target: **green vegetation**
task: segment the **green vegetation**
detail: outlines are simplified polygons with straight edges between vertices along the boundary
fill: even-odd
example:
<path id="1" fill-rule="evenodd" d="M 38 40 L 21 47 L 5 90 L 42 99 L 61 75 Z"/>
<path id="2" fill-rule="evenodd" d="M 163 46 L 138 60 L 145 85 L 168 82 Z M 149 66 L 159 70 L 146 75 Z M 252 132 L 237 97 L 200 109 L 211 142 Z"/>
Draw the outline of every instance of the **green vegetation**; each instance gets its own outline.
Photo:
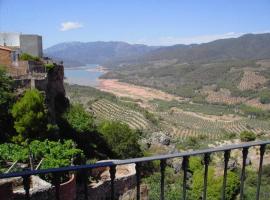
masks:
<path id="1" fill-rule="evenodd" d="M 112 122 L 106 121 L 102 123 L 101 123 L 98 128 L 99 131 L 103 136 L 107 142 L 110 148 L 114 154 L 114 158 L 119 158 L 123 159 L 142 156 L 142 153 L 140 149 L 140 145 L 138 143 L 139 136 L 138 132 L 134 131 L 133 130 L 129 128 L 129 126 L 120 122 Z"/>
<path id="2" fill-rule="evenodd" d="M 256 199 L 256 193 L 258 172 L 248 168 L 245 182 L 245 186 L 244 199 L 247 200 L 251 200 Z M 267 200 L 269 199 L 270 181 L 270 165 L 268 164 L 263 167 L 261 184 L 260 199 L 261 200 Z"/>
<path id="3" fill-rule="evenodd" d="M 47 140 L 43 141 L 33 140 L 29 145 L 25 146 L 9 143 L 0 144 L 0 160 L 13 162 L 17 161 L 22 162 L 28 162 L 30 154 L 33 158 L 33 163 L 38 164 L 43 158 L 43 161 L 41 165 L 41 169 L 54 168 L 68 166 L 72 163 L 72 161 L 78 160 L 82 160 L 84 157 L 82 150 L 76 148 L 74 142 L 70 140 L 64 140 L 63 142 L 57 141 L 51 141 Z"/>
<path id="4" fill-rule="evenodd" d="M 64 115 L 64 117 L 70 125 L 76 132 L 81 133 L 89 132 L 94 131 L 95 128 L 93 116 L 92 117 L 89 113 L 85 112 L 84 108 L 79 104 L 73 104 Z"/>
<path id="5" fill-rule="evenodd" d="M 48 121 L 47 112 L 45 107 L 44 96 L 38 90 L 34 89 L 35 90 L 27 90 L 22 98 L 13 105 L 12 110 L 12 116 L 14 117 L 15 121 L 14 127 L 17 131 L 18 135 L 15 140 L 18 142 L 22 142 L 24 139 L 29 138 L 43 138 L 47 136 L 45 134 L 47 130 L 47 119 Z"/>
<path id="6" fill-rule="evenodd" d="M 129 125 L 131 128 L 136 129 L 142 130 L 147 128 L 149 124 L 149 122 L 156 123 L 157 119 L 150 113 L 146 111 L 141 114 L 141 113 L 129 108 L 130 107 L 123 106 L 109 101 L 104 99 L 103 99 L 96 101 L 89 107 L 93 110 L 97 117 L 102 119 L 116 121 L 120 121 L 125 123 Z"/>
<path id="7" fill-rule="evenodd" d="M 10 111 L 11 106 L 14 99 L 13 91 L 12 86 L 12 80 L 6 74 L 5 70 L 0 66 L 0 128 L 1 132 L 0 137 L 0 142 L 6 140 L 8 137 L 13 131 L 12 127 L 13 125 L 13 120 Z"/>
<path id="8" fill-rule="evenodd" d="M 26 53 L 21 53 L 23 54 L 20 54 L 19 58 L 20 60 L 29 61 L 40 61 L 40 58 L 38 57 L 36 57 Z"/>
<path id="9" fill-rule="evenodd" d="M 242 104 L 243 105 L 239 105 L 241 106 L 239 107 L 244 114 L 244 115 L 254 117 L 252 118 L 264 119 L 262 120 L 269 119 L 270 119 L 270 111 L 266 110 L 264 110 L 254 107 L 249 106 Z"/>
<path id="10" fill-rule="evenodd" d="M 246 142 L 253 141 L 256 139 L 256 135 L 252 132 L 246 131 L 244 131 L 240 133 L 240 138 L 242 142 Z"/>
<path id="11" fill-rule="evenodd" d="M 45 67 L 47 71 L 49 71 L 53 69 L 54 69 L 55 65 L 54 63 L 47 63 L 49 64 L 44 64 Z"/>
<path id="12" fill-rule="evenodd" d="M 270 102 L 270 91 L 264 90 L 266 91 L 262 91 L 260 95 L 260 102 L 263 104 L 269 104 Z"/>
<path id="13" fill-rule="evenodd" d="M 216 176 L 215 173 L 215 168 L 213 167 L 209 167 L 208 175 L 207 190 L 207 199 L 211 200 L 215 200 L 220 199 L 221 195 L 223 179 L 223 176 Z M 204 174 L 204 170 L 196 170 L 193 175 L 193 179 L 192 188 L 190 192 L 190 195 L 191 199 L 197 200 L 201 198 L 202 197 L 204 181 L 203 180 Z M 239 178 L 236 174 L 236 173 L 229 171 L 227 176 L 226 195 L 226 199 L 231 200 L 232 198 L 233 200 L 236 195 L 239 189 L 240 183 Z"/>

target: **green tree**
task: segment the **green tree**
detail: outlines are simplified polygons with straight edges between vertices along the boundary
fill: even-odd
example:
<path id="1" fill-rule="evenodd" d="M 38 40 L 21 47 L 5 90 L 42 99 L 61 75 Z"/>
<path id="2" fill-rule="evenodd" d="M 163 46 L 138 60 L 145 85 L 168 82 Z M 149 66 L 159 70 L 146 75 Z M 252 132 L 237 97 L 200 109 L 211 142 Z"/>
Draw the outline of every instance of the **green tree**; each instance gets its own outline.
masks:
<path id="1" fill-rule="evenodd" d="M 98 130 L 103 136 L 105 140 L 114 154 L 114 158 L 120 158 L 122 159 L 136 157 L 142 156 L 142 152 L 141 151 L 140 146 L 138 143 L 139 136 L 138 132 L 134 131 L 126 124 L 114 121 L 108 121 L 101 123 L 98 128 Z"/>
<path id="2" fill-rule="evenodd" d="M 77 132 L 82 133 L 87 132 L 91 132 L 95 130 L 95 126 L 94 121 L 94 117 L 84 110 L 83 106 L 79 104 L 74 104 L 76 105 L 72 105 L 69 109 L 64 115 L 64 117 L 72 128 Z"/>
<path id="3" fill-rule="evenodd" d="M 242 131 L 240 134 L 240 138 L 242 142 L 254 141 L 256 138 L 256 137 L 255 133 L 254 133 L 250 131 Z"/>
<path id="4" fill-rule="evenodd" d="M 17 139 L 18 142 L 22 142 L 24 140 L 29 138 L 31 139 L 44 137 L 44 133 L 46 133 L 47 129 L 47 112 L 45 106 L 44 97 L 41 93 L 41 92 L 35 89 L 31 90 L 27 90 L 22 98 L 20 99 L 13 105 L 12 110 L 12 115 L 15 120 L 15 123 L 14 127 L 16 130 L 18 134 Z"/>
<path id="5" fill-rule="evenodd" d="M 1 129 L 0 141 L 5 141 L 9 135 L 13 128 L 12 126 L 13 122 L 12 117 L 10 111 L 11 106 L 13 102 L 13 96 L 12 81 L 10 77 L 8 77 L 4 69 L 0 66 L 0 131 Z"/>

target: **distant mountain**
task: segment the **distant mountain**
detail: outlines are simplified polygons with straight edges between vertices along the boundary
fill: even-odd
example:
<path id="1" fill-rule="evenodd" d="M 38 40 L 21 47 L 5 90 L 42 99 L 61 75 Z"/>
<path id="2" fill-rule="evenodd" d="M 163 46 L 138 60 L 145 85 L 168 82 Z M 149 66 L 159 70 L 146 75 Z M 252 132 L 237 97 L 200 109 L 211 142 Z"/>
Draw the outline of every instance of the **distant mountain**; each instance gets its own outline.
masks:
<path id="1" fill-rule="evenodd" d="M 85 43 L 81 42 L 70 42 L 66 43 L 60 43 L 44 50 L 45 55 L 54 58 L 58 60 L 63 60 L 66 66 L 78 66 L 88 64 L 102 64 L 107 62 L 118 61 L 126 60 L 141 56 L 159 47 L 157 47 L 135 44 L 134 45 L 123 42 L 89 42 Z"/>
<path id="2" fill-rule="evenodd" d="M 111 71 L 102 76 L 102 78 L 111 78 L 130 83 L 140 85 L 151 87 L 164 90 L 168 92 L 182 96 L 189 97 L 200 96 L 200 90 L 205 86 L 214 86 L 218 88 L 225 88 L 229 90 L 235 95 L 246 96 L 243 92 L 238 90 L 238 86 L 247 68 L 252 68 L 253 72 L 262 75 L 261 79 L 270 79 L 270 68 L 268 65 L 263 67 L 258 60 L 270 59 L 270 33 L 265 34 L 250 34 L 244 35 L 238 38 L 223 39 L 203 44 L 183 45 L 176 45 L 168 47 L 162 47 L 153 50 L 135 59 L 122 62 L 111 62 L 110 66 L 115 66 Z M 258 94 L 260 90 L 254 89 L 253 92 Z M 269 88 L 269 85 L 266 84 L 261 87 Z"/>
<path id="3" fill-rule="evenodd" d="M 241 60 L 249 59 L 249 60 L 270 58 L 270 33 L 263 34 L 247 34 L 238 38 L 222 39 L 207 43 L 201 44 L 182 45 L 182 44 L 171 46 L 162 47 L 137 44 L 132 45 L 124 42 L 85 42 L 87 43 L 79 42 L 60 43 L 44 50 L 45 55 L 59 60 L 63 60 L 66 66 L 79 66 L 87 64 L 102 64 L 108 67 L 114 67 L 121 66 L 125 64 L 133 64 L 144 63 L 149 61 L 168 60 L 176 59 L 179 62 L 188 62 L 186 63 L 195 62 L 209 62 L 227 60 Z"/>
<path id="4" fill-rule="evenodd" d="M 242 36 L 238 38 L 222 39 L 207 43 L 196 45 L 198 44 L 186 45 L 176 45 L 168 47 L 163 47 L 152 51 L 139 58 L 143 61 L 155 60 L 176 59 L 180 62 L 205 62 L 221 60 L 251 59 L 261 59 L 270 58 L 270 33 L 266 33 L 264 34 L 247 34 Z"/>

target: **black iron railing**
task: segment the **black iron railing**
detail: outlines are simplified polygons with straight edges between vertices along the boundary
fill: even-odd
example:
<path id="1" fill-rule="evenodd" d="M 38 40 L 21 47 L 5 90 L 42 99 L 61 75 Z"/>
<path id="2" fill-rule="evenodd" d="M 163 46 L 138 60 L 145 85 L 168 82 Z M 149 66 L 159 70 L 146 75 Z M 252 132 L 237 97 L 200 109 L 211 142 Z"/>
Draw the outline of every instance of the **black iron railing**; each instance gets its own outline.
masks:
<path id="1" fill-rule="evenodd" d="M 260 155 L 258 176 L 257 181 L 256 200 L 260 200 L 260 188 L 261 184 L 262 168 L 265 150 L 266 150 L 266 145 L 270 144 L 270 141 L 257 141 L 255 142 L 250 142 L 233 145 L 194 151 L 186 152 L 164 155 L 148 157 L 137 158 L 117 161 L 112 161 L 99 163 L 88 165 L 74 166 L 50 169 L 42 170 L 36 170 L 21 172 L 4 174 L 0 174 L 0 179 L 6 178 L 17 177 L 22 177 L 25 191 L 25 199 L 30 199 L 29 188 L 30 190 L 30 176 L 32 175 L 53 174 L 54 180 L 53 182 L 55 187 L 56 198 L 59 199 L 60 174 L 66 172 L 81 172 L 86 175 L 90 171 L 95 168 L 106 167 L 110 167 L 110 171 L 109 169 L 111 180 L 111 191 L 110 198 L 113 200 L 115 197 L 115 192 L 114 183 L 116 171 L 116 166 L 121 165 L 135 163 L 136 165 L 136 174 L 137 200 L 141 199 L 140 198 L 141 167 L 142 163 L 158 160 L 160 161 L 160 171 L 161 175 L 160 184 L 160 199 L 164 200 L 164 183 L 166 163 L 167 159 L 175 158 L 179 157 L 182 158 L 183 182 L 183 186 L 182 199 L 186 200 L 187 194 L 187 179 L 188 161 L 191 156 L 203 155 L 204 163 L 204 181 L 202 199 L 206 200 L 207 196 L 207 184 L 208 168 L 210 160 L 211 153 L 224 152 L 224 173 L 223 184 L 221 194 L 221 199 L 224 200 L 226 199 L 226 191 L 227 177 L 228 163 L 230 158 L 230 154 L 232 150 L 238 149 L 242 149 L 242 165 L 240 183 L 240 200 L 243 200 L 245 176 L 245 170 L 247 157 L 249 148 L 255 146 L 260 146 Z M 84 195 L 85 199 L 88 199 L 88 190 L 87 179 L 84 179 Z"/>

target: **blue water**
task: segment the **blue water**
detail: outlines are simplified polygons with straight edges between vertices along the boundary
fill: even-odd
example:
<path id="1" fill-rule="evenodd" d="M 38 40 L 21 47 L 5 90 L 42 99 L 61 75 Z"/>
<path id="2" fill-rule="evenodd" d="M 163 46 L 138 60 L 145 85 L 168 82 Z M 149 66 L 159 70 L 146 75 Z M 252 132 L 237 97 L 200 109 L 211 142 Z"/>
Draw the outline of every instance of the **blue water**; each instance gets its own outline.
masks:
<path id="1" fill-rule="evenodd" d="M 98 78 L 105 72 L 101 72 L 95 69 L 99 65 L 92 64 L 88 64 L 90 65 L 74 68 L 65 68 L 65 78 L 66 76 L 65 82 L 67 82 L 71 84 L 76 84 L 81 85 L 90 86 L 94 87 L 98 85 Z"/>

